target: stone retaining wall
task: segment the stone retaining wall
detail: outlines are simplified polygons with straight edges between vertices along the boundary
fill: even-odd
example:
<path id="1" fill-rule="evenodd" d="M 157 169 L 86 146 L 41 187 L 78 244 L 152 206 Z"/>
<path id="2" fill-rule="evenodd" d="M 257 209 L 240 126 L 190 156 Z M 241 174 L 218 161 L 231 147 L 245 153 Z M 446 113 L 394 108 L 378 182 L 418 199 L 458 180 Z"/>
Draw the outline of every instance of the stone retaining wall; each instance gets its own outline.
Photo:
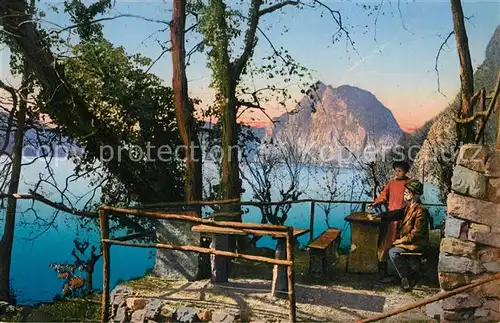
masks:
<path id="1" fill-rule="evenodd" d="M 452 180 L 452 191 L 447 198 L 447 212 L 445 223 L 444 237 L 441 241 L 438 271 L 441 290 L 451 290 L 469 283 L 473 280 L 489 276 L 494 273 L 500 272 L 500 150 L 493 151 L 482 145 L 464 145 L 460 150 Z M 439 303 L 439 314 L 441 322 L 456 321 L 464 321 L 487 322 L 500 320 L 500 282 L 496 281 L 481 286 L 466 293 L 447 298 Z"/>

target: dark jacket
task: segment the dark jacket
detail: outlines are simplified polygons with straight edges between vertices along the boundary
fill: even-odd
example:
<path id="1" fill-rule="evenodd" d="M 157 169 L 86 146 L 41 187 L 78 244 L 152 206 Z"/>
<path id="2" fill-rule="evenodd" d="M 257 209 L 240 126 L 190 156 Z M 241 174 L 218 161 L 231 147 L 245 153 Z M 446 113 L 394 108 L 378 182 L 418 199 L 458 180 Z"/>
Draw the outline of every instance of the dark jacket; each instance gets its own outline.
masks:
<path id="1" fill-rule="evenodd" d="M 403 242 L 393 246 L 412 251 L 423 251 L 427 248 L 429 236 L 429 214 L 426 208 L 424 208 L 422 204 L 418 203 L 411 206 L 407 206 L 400 209 L 381 213 L 382 221 L 401 221 L 398 226 L 397 239 L 402 239 Z"/>

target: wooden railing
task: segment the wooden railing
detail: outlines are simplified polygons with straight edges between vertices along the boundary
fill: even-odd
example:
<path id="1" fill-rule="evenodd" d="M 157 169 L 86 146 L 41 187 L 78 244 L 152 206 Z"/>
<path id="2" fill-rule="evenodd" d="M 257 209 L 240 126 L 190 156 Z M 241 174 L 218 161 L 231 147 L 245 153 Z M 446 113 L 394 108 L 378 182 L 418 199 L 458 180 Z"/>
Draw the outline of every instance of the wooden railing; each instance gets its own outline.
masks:
<path id="1" fill-rule="evenodd" d="M 234 222 L 218 221 L 213 221 L 192 216 L 155 211 L 147 211 L 139 209 L 110 207 L 111 206 L 101 206 L 99 211 L 102 249 L 103 255 L 103 286 L 101 316 L 101 322 L 106 322 L 109 320 L 110 298 L 110 245 L 118 245 L 145 248 L 158 248 L 193 252 L 239 258 L 255 261 L 268 263 L 287 267 L 288 292 L 289 304 L 289 318 L 291 322 L 296 322 L 296 309 L 294 279 L 293 232 L 293 228 L 279 225 Z M 136 237 L 141 233 L 114 238 L 109 238 L 109 217 L 110 213 L 117 215 L 132 215 L 142 217 L 147 217 L 162 220 L 174 220 L 190 222 L 219 228 L 220 233 L 225 234 L 234 234 L 235 229 L 244 233 L 262 236 L 270 236 L 278 238 L 286 239 L 286 259 L 278 259 L 213 249 L 190 245 L 176 245 L 160 243 L 154 243 L 148 244 L 129 242 L 127 241 Z"/>
<path id="2" fill-rule="evenodd" d="M 207 201 L 176 202 L 149 204 L 138 206 L 138 209 L 143 209 L 188 206 L 200 206 L 223 205 L 238 204 L 242 206 L 253 206 L 257 207 L 262 206 L 276 206 L 288 204 L 299 204 L 308 203 L 310 204 L 309 219 L 309 229 L 310 241 L 314 240 L 314 226 L 316 213 L 315 210 L 317 204 L 357 204 L 361 205 L 361 211 L 364 212 L 368 204 L 373 202 L 364 200 L 360 201 L 344 200 L 332 200 L 310 199 L 306 199 L 282 201 L 271 202 L 249 201 L 241 201 L 238 199 L 229 199 L 231 200 Z M 219 216 L 227 217 L 236 216 L 241 216 L 241 212 L 224 213 L 220 212 L 215 212 L 207 218 L 213 218 Z M 430 203 L 423 203 L 424 206 L 429 207 L 446 207 L 446 204 Z"/>
<path id="3" fill-rule="evenodd" d="M 363 212 L 371 201 L 324 200 L 308 199 L 290 201 L 270 202 L 241 201 L 237 199 L 232 200 L 181 202 L 142 205 L 134 208 L 122 208 L 103 205 L 99 210 L 101 237 L 103 256 L 103 286 L 101 322 L 109 321 L 110 273 L 110 245 L 118 245 L 145 248 L 159 248 L 185 251 L 239 258 L 278 265 L 287 266 L 287 272 L 289 304 L 289 320 L 294 323 L 296 316 L 296 310 L 294 280 L 293 255 L 293 227 L 278 225 L 221 221 L 215 221 L 204 218 L 199 218 L 195 212 L 193 215 L 179 214 L 147 209 L 156 209 L 195 205 L 207 206 L 212 205 L 219 205 L 236 204 L 248 206 L 257 206 L 310 203 L 310 212 L 309 216 L 310 226 L 310 241 L 314 240 L 315 207 L 317 203 L 334 204 L 360 204 Z M 234 234 L 235 229 L 247 234 L 262 236 L 266 235 L 277 238 L 286 239 L 286 259 L 278 259 L 213 249 L 190 245 L 175 245 L 162 243 L 142 244 L 128 241 L 147 235 L 151 232 L 139 232 L 120 237 L 109 238 L 109 217 L 111 213 L 115 215 L 129 215 L 152 218 L 162 220 L 175 220 L 207 225 L 214 227 L 218 227 L 223 234 Z M 441 204 L 423 204 L 427 206 L 437 206 L 442 207 L 447 205 Z M 231 214 L 214 212 L 214 216 L 221 215 L 227 216 Z"/>

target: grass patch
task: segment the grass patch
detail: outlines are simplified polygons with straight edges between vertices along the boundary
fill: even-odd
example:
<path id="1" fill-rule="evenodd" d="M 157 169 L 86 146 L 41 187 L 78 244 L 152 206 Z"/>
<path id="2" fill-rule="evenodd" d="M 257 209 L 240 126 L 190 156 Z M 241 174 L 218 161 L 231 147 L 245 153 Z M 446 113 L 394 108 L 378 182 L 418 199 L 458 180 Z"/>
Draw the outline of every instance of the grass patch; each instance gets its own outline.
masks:
<path id="1" fill-rule="evenodd" d="M 100 295 L 97 295 L 90 298 L 82 299 L 75 299 L 59 300 L 52 303 L 45 303 L 32 307 L 16 307 L 17 310 L 15 315 L 11 316 L 0 317 L 0 321 L 21 322 L 96 322 L 100 321 L 100 313 L 101 309 L 100 300 Z"/>

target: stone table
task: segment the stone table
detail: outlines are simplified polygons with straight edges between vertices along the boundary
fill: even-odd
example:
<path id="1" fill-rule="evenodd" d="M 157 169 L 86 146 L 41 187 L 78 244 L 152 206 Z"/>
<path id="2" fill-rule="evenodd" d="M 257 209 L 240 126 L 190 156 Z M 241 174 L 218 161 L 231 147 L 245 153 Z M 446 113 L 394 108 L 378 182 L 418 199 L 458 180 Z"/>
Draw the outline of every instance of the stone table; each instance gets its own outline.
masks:
<path id="1" fill-rule="evenodd" d="M 348 257 L 348 264 L 347 273 L 378 273 L 378 258 L 377 253 L 381 219 L 378 217 L 373 220 L 368 219 L 369 212 L 355 212 L 344 218 L 351 224 L 351 250 Z"/>

